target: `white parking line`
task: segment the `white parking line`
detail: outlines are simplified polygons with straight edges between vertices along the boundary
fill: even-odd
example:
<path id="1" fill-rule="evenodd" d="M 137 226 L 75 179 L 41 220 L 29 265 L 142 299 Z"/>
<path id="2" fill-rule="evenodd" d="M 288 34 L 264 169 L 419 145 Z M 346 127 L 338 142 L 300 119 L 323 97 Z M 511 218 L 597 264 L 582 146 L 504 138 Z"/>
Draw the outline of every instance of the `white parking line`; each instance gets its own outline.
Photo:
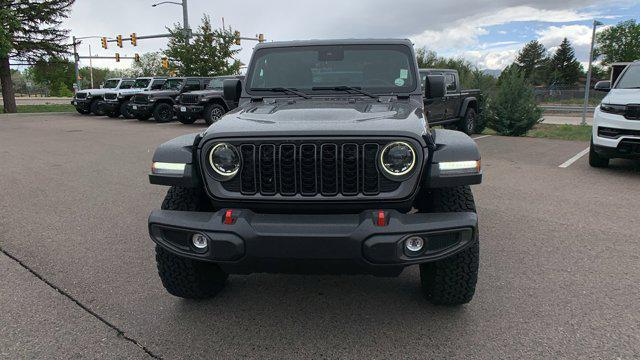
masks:
<path id="1" fill-rule="evenodd" d="M 471 139 L 477 140 L 492 136 L 493 135 L 481 135 L 483 136 L 474 137 Z"/>
<path id="2" fill-rule="evenodd" d="M 586 148 L 586 149 L 580 152 L 559 166 L 561 168 L 567 168 L 582 157 L 589 153 L 590 149 L 591 148 Z"/>

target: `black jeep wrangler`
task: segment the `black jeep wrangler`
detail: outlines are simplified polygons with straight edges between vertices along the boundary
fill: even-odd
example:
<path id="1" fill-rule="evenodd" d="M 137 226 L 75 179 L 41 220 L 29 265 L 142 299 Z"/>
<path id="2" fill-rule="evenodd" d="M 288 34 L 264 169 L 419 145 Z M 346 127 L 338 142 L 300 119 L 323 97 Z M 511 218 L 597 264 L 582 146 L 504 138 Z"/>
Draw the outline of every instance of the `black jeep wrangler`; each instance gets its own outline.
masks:
<path id="1" fill-rule="evenodd" d="M 177 99 L 177 103 L 174 107 L 178 120 L 185 124 L 193 124 L 198 118 L 203 118 L 208 125 L 210 125 L 222 117 L 227 112 L 237 107 L 237 102 L 227 101 L 223 95 L 223 84 L 224 80 L 233 79 L 243 80 L 244 76 L 237 75 L 235 76 L 223 76 L 215 77 L 210 81 L 205 90 L 193 91 L 180 95 Z"/>
<path id="2" fill-rule="evenodd" d="M 176 103 L 176 99 L 180 94 L 191 91 L 201 90 L 205 88 L 211 79 L 206 77 L 178 77 L 167 79 L 160 89 L 137 94 L 133 96 L 133 100 L 128 107 L 129 112 L 141 121 L 148 120 L 152 115 L 156 122 L 169 122 L 173 120 L 174 116 L 174 111 L 173 107 Z"/>
<path id="3" fill-rule="evenodd" d="M 424 115 L 420 79 L 412 43 L 408 40 L 334 40 L 266 43 L 256 45 L 244 84 L 238 80 L 225 80 L 224 98 L 241 104 L 201 133 L 182 136 L 161 145 L 155 153 L 149 182 L 170 187 L 160 210 L 152 211 L 148 220 L 149 233 L 156 245 L 157 266 L 162 283 L 171 295 L 187 298 L 211 298 L 223 288 L 229 274 L 264 272 L 398 276 L 406 266 L 419 265 L 424 295 L 433 303 L 453 305 L 470 302 L 475 292 L 479 260 L 478 219 L 470 185 L 481 183 L 480 154 L 474 141 L 463 132 L 431 129 Z M 429 97 L 445 96 L 444 76 L 427 76 L 426 87 Z"/>

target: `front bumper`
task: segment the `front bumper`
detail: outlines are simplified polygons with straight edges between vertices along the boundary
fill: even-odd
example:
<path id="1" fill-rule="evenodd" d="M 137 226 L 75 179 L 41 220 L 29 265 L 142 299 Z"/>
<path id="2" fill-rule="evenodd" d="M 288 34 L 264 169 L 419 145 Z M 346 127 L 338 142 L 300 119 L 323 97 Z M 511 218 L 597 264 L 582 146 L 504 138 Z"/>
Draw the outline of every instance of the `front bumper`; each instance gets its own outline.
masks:
<path id="1" fill-rule="evenodd" d="M 118 101 L 105 101 L 102 103 L 103 109 L 107 112 L 111 112 L 118 111 L 120 108 L 120 102 Z"/>
<path id="2" fill-rule="evenodd" d="M 144 116 L 151 116 L 153 111 L 153 104 L 146 104 L 130 103 L 128 106 L 128 111 L 132 114 L 137 117 Z"/>
<path id="3" fill-rule="evenodd" d="M 86 111 L 90 110 L 91 100 L 89 99 L 73 99 L 71 102 L 72 105 L 81 110 L 86 110 Z"/>
<path id="4" fill-rule="evenodd" d="M 640 120 L 630 120 L 621 115 L 602 112 L 598 106 L 594 113 L 594 120 L 592 133 L 594 149 L 600 155 L 612 158 L 617 157 L 635 158 L 640 157 L 640 150 L 636 150 L 635 144 L 640 144 Z M 607 136 L 602 136 L 607 133 L 615 135 Z"/>
<path id="5" fill-rule="evenodd" d="M 399 274 L 407 266 L 442 259 L 456 254 L 477 239 L 478 220 L 476 214 L 471 212 L 418 214 L 405 214 L 392 210 L 385 210 L 385 226 L 377 225 L 378 210 L 371 210 L 356 214 L 313 215 L 309 214 L 260 214 L 244 209 L 233 209 L 231 225 L 225 223 L 227 210 L 212 212 L 193 212 L 158 210 L 152 212 L 148 223 L 151 238 L 161 247 L 180 256 L 218 263 L 226 272 L 242 274 L 258 272 L 313 273 L 363 273 L 387 276 Z M 407 254 L 403 242 L 412 235 L 422 236 L 426 241 L 423 251 L 418 254 Z M 196 233 L 207 235 L 210 244 L 204 252 L 199 252 L 191 243 L 191 236 Z"/>
<path id="6" fill-rule="evenodd" d="M 174 105 L 174 111 L 176 114 L 190 118 L 201 118 L 204 107 L 203 106 L 195 105 L 183 105 L 177 104 L 179 105 Z"/>

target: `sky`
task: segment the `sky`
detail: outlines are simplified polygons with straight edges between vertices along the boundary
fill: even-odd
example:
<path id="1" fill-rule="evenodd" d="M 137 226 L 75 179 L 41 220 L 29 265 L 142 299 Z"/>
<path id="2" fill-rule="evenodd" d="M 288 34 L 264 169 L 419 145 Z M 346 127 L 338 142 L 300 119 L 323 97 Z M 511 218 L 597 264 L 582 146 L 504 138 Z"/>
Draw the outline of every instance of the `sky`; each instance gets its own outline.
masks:
<path id="1" fill-rule="evenodd" d="M 189 22 L 193 30 L 200 23 L 203 14 L 208 14 L 216 27 L 222 26 L 222 22 L 249 37 L 263 32 L 268 41 L 334 38 L 410 38 L 417 48 L 425 47 L 447 57 L 463 57 L 482 69 L 500 70 L 512 63 L 519 49 L 530 40 L 538 40 L 552 52 L 565 36 L 575 46 L 577 59 L 586 65 L 591 38 L 591 25 L 594 18 L 605 24 L 600 29 L 628 19 L 640 20 L 640 0 L 450 0 L 440 1 L 418 0 L 357 0 L 291 1 L 287 0 L 253 1 L 188 0 Z M 132 32 L 142 35 L 165 33 L 167 26 L 182 22 L 181 6 L 169 4 L 152 7 L 156 0 L 76 0 L 69 17 L 64 24 L 76 36 L 103 36 L 114 37 L 118 34 L 128 37 Z M 136 48 L 126 41 L 122 50 L 110 42 L 107 50 L 101 48 L 99 38 L 84 40 L 79 49 L 80 55 L 88 55 L 90 46 L 93 55 L 112 56 L 117 52 L 122 56 L 161 50 L 166 46 L 166 39 L 139 40 Z M 131 60 L 93 60 L 94 67 L 127 68 Z M 254 43 L 243 40 L 239 59 L 245 63 L 249 61 Z M 81 66 L 88 65 L 88 60 L 83 60 Z"/>

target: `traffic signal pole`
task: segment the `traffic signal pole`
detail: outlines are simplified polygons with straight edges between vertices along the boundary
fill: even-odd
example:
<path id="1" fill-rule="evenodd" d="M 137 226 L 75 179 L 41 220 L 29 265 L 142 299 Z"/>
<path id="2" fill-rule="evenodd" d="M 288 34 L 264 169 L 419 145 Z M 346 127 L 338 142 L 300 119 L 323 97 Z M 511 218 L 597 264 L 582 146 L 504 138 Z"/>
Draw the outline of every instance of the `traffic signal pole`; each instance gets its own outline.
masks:
<path id="1" fill-rule="evenodd" d="M 79 67 L 79 63 L 78 65 L 79 57 L 77 51 L 77 44 L 76 37 L 74 36 L 72 37 L 73 45 L 73 49 L 74 63 L 76 90 L 80 90 Z"/>

